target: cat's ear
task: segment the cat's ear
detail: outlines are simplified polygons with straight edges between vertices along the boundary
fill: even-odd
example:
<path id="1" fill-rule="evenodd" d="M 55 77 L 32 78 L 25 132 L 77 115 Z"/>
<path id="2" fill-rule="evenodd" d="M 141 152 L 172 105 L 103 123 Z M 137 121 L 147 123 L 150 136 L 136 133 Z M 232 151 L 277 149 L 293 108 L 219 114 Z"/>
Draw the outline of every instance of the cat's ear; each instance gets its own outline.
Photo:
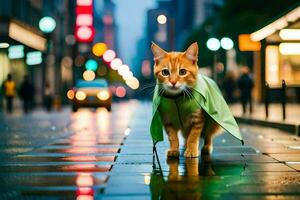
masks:
<path id="1" fill-rule="evenodd" d="M 156 62 L 163 58 L 167 53 L 166 51 L 161 48 L 153 42 L 152 43 L 151 47 L 152 51 L 152 52 L 154 56 L 154 61 Z"/>
<path id="2" fill-rule="evenodd" d="M 195 43 L 191 44 L 185 52 L 185 54 L 186 58 L 193 62 L 193 63 L 197 62 L 198 58 L 198 46 L 197 42 L 193 42 Z"/>

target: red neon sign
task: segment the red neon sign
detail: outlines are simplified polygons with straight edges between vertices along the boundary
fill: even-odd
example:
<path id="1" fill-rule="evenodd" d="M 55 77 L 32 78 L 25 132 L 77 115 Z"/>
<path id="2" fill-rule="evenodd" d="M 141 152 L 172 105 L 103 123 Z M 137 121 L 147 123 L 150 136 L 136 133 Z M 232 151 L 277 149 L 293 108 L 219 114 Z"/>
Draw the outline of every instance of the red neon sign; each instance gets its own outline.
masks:
<path id="1" fill-rule="evenodd" d="M 77 41 L 80 42 L 84 43 L 93 42 L 95 34 L 95 29 L 93 25 L 93 0 L 77 0 L 76 3 L 76 19 L 75 34 L 74 34 Z"/>

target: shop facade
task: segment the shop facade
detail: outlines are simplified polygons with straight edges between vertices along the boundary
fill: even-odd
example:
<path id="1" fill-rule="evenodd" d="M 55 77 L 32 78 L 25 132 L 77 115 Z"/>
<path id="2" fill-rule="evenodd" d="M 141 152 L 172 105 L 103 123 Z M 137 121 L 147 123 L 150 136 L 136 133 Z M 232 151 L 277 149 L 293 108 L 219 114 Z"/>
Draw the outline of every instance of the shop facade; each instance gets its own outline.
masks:
<path id="1" fill-rule="evenodd" d="M 254 76 L 256 88 L 254 92 L 257 100 L 261 101 L 265 98 L 266 90 L 265 85 L 268 83 L 271 101 L 280 101 L 282 94 L 281 95 L 282 82 L 284 81 L 287 86 L 286 97 L 289 102 L 300 102 L 300 6 L 298 6 L 291 10 L 290 10 L 274 20 L 272 22 L 251 34 L 250 37 L 253 42 L 259 42 L 261 45 L 260 50 L 254 52 Z"/>

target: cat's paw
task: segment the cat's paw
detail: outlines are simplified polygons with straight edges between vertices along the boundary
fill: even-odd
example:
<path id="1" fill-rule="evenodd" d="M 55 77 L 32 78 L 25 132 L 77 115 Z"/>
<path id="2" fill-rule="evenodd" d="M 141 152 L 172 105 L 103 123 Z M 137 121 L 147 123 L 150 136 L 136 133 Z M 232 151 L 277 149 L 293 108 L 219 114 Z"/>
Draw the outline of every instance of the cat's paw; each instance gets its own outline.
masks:
<path id="1" fill-rule="evenodd" d="M 168 150 L 167 155 L 167 157 L 179 157 L 179 150 L 170 150 L 172 149 Z"/>
<path id="2" fill-rule="evenodd" d="M 200 156 L 199 155 L 198 149 L 191 149 L 187 148 L 184 153 L 184 156 L 188 158 L 196 157 Z"/>
<path id="3" fill-rule="evenodd" d="M 208 155 L 212 154 L 213 150 L 213 146 L 211 145 L 204 145 L 204 147 L 202 149 L 201 154 L 207 154 L 205 155 L 209 154 Z"/>

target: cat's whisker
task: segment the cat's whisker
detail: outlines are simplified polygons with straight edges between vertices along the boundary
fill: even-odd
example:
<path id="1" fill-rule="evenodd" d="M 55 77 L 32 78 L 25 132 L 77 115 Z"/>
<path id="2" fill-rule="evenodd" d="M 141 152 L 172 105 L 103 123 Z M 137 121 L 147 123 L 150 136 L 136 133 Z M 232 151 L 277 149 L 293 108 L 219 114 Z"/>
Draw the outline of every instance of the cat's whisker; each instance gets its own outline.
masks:
<path id="1" fill-rule="evenodd" d="M 186 90 L 185 90 L 191 100 L 192 99 L 194 102 L 195 100 L 195 99 L 192 93 L 188 87 Z"/>
<path id="2" fill-rule="evenodd" d="M 156 86 L 154 85 L 148 85 L 150 86 L 146 86 L 140 89 L 139 92 L 143 92 L 144 90 L 154 88 Z"/>

